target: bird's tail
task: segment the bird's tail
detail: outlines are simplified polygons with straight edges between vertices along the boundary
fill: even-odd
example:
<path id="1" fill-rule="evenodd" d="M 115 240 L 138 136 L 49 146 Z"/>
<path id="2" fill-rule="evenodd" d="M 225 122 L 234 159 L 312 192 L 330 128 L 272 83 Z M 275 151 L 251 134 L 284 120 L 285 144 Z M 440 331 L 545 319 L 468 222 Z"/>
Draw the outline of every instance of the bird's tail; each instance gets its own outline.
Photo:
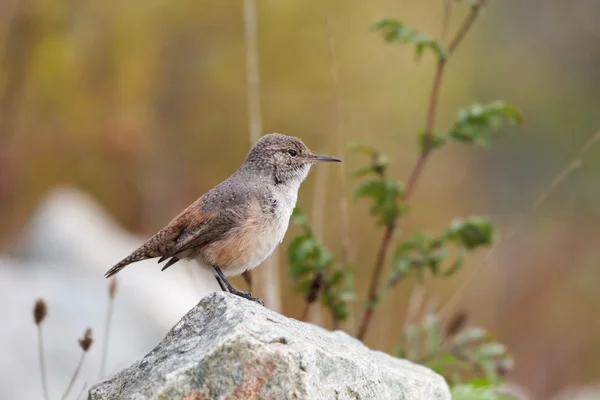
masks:
<path id="1" fill-rule="evenodd" d="M 142 246 L 129 255 L 114 266 L 105 273 L 105 277 L 108 278 L 114 275 L 127 266 L 132 263 L 136 262 L 150 258 L 155 257 L 148 249 L 147 246 Z"/>

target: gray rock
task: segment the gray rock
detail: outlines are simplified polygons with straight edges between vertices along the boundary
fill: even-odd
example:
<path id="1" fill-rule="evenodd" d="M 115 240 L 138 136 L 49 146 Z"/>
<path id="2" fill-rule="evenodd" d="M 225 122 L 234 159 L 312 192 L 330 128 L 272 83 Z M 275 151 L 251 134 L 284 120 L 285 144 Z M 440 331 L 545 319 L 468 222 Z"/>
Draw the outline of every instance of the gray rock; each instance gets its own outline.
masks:
<path id="1" fill-rule="evenodd" d="M 231 399 L 312 399 L 442 400 L 450 398 L 449 390 L 443 378 L 425 367 L 392 357 L 384 353 L 370 350 L 357 340 L 340 331 L 330 332 L 316 326 L 290 319 L 244 299 L 222 292 L 208 295 L 178 323 L 172 329 L 157 347 L 141 360 L 107 380 L 96 385 L 89 392 L 89 400 L 128 399 L 184 399 L 188 400 Z"/>

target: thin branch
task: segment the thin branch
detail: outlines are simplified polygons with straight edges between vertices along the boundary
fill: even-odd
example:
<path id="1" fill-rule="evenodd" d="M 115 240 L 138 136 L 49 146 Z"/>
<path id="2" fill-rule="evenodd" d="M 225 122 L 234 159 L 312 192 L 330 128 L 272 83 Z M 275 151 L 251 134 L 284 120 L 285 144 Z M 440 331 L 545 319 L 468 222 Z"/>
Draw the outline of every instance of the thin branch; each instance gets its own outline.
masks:
<path id="1" fill-rule="evenodd" d="M 47 377 L 45 365 L 43 337 L 41 323 L 37 325 L 38 331 L 38 347 L 39 359 L 41 375 L 42 383 L 44 398 L 45 400 L 49 400 Z"/>
<path id="2" fill-rule="evenodd" d="M 364 314 L 356 337 L 360 340 L 364 340 L 367 330 L 370 325 L 376 305 L 380 277 L 382 273 L 384 263 L 395 229 L 395 222 L 388 224 L 379 250 L 377 256 L 370 284 L 367 308 Z"/>
<path id="3" fill-rule="evenodd" d="M 102 350 L 102 354 L 100 370 L 100 374 L 99 378 L 101 379 L 105 376 L 109 345 L 109 336 L 112 319 L 114 308 L 114 300 L 116 292 L 116 278 L 113 278 L 109 285 L 109 300 L 106 317 L 105 323 L 104 336 L 104 341 Z M 188 270 L 191 276 L 193 276 L 192 272 Z"/>
<path id="4" fill-rule="evenodd" d="M 82 353 L 77 366 L 71 379 L 62 397 L 62 400 L 66 400 L 70 391 L 72 388 L 76 380 L 81 368 L 84 359 L 87 352 L 88 351 L 82 351 Z"/>
<path id="5" fill-rule="evenodd" d="M 452 6 L 452 0 L 443 0 L 444 4 L 444 8 L 442 22 L 441 34 L 440 37 L 442 41 L 445 40 L 445 39 L 448 29 L 451 16 Z"/>
<path id="6" fill-rule="evenodd" d="M 253 144 L 258 141 L 262 133 L 260 86 L 257 22 L 257 11 L 256 0 L 243 0 L 243 12 L 245 29 L 246 55 L 247 89 L 248 101 L 248 117 L 250 141 Z M 252 272 L 255 276 L 250 278 L 255 287 L 256 295 L 264 300 L 266 305 L 274 311 L 278 312 L 281 308 L 281 299 L 280 282 L 278 266 L 278 249 L 275 249 L 268 259 L 264 261 L 262 268 L 256 269 Z"/>
<path id="7" fill-rule="evenodd" d="M 404 201 L 408 200 L 411 196 L 429 155 L 432 149 L 432 140 L 435 124 L 440 89 L 446 64 L 449 58 L 455 51 L 462 41 L 478 15 L 480 9 L 484 4 L 486 0 L 480 0 L 479 4 L 471 7 L 470 11 L 461 25 L 458 31 L 450 43 L 448 50 L 448 56 L 445 58 L 440 58 L 436 68 L 433 85 L 429 99 L 425 125 L 425 137 L 423 149 L 420 156 L 411 173 L 405 190 Z"/>
<path id="8" fill-rule="evenodd" d="M 344 144 L 345 140 L 341 120 L 341 110 L 339 90 L 339 79 L 336 50 L 331 17 L 327 15 L 326 20 L 328 43 L 328 47 L 330 59 L 330 72 L 332 85 L 333 105 L 333 120 L 337 138 L 337 148 L 339 156 L 344 158 L 345 148 Z M 341 193 L 339 197 L 340 217 L 340 225 L 341 247 L 340 258 L 342 265 L 348 265 L 350 254 L 350 242 L 349 229 L 348 206 L 346 175 L 343 168 L 338 168 Z"/>
<path id="9" fill-rule="evenodd" d="M 410 198 L 426 163 L 428 156 L 432 149 L 432 140 L 437 110 L 440 89 L 446 64 L 449 58 L 454 52 L 465 36 L 478 14 L 481 7 L 485 2 L 485 0 L 480 0 L 478 5 L 473 6 L 454 37 L 450 43 L 448 54 L 445 58 L 440 58 L 437 65 L 431 92 L 429 99 L 425 123 L 425 137 L 423 149 L 410 175 L 404 194 L 404 201 L 407 202 Z M 386 226 L 386 230 L 382 242 L 375 264 L 371 280 L 368 298 L 368 304 L 363 317 L 357 336 L 359 340 L 363 341 L 373 316 L 377 298 L 380 277 L 383 269 L 383 265 L 396 227 L 395 221 Z"/>
<path id="10" fill-rule="evenodd" d="M 577 157 L 569 162 L 555 177 L 546 189 L 542 190 L 541 194 L 536 197 L 532 204 L 530 212 L 533 213 L 547 200 L 564 181 L 583 165 L 581 160 L 585 154 L 596 142 L 600 141 L 600 131 L 597 131 L 581 148 Z M 525 226 L 524 218 L 521 218 L 519 222 L 504 238 L 497 241 L 491 248 L 482 262 L 463 282 L 459 289 L 455 291 L 450 299 L 446 302 L 444 308 L 440 311 L 440 316 L 448 315 L 466 288 L 473 280 L 483 268 L 499 250 L 502 244 L 510 242 L 517 232 Z"/>

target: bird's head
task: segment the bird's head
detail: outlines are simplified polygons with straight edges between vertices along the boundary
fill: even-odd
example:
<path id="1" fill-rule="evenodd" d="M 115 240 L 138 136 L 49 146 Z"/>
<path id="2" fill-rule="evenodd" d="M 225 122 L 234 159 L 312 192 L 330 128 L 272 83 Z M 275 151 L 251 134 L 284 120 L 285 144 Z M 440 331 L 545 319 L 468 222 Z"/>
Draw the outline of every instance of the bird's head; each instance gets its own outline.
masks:
<path id="1" fill-rule="evenodd" d="M 260 168 L 265 168 L 271 170 L 274 174 L 276 183 L 281 183 L 293 180 L 298 180 L 301 182 L 307 175 L 312 165 L 318 162 L 342 162 L 337 158 L 313 153 L 301 140 L 297 138 L 276 133 L 264 135 L 251 149 L 246 161 L 249 164 L 255 165 Z"/>

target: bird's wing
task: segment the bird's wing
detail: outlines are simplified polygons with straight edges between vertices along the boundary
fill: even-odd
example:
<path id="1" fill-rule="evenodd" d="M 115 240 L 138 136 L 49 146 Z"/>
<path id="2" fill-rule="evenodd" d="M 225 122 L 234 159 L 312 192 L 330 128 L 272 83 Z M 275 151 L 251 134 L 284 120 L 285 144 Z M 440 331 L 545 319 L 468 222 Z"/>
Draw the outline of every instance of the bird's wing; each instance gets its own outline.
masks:
<path id="1" fill-rule="evenodd" d="M 168 256 L 173 256 L 186 251 L 221 239 L 237 225 L 239 220 L 243 217 L 245 207 L 238 205 L 231 207 L 218 210 L 202 211 L 201 207 L 194 209 L 194 204 L 173 221 L 173 231 L 165 245 L 163 255 Z M 169 229 L 168 225 L 165 229 Z"/>
<path id="2" fill-rule="evenodd" d="M 135 262 L 151 258 L 161 257 L 161 261 L 172 258 L 163 269 L 179 261 L 178 254 L 224 237 L 236 224 L 237 219 L 243 215 L 244 209 L 243 204 L 237 204 L 227 208 L 219 209 L 203 207 L 205 200 L 203 196 L 187 208 L 175 218 L 165 227 L 127 257 L 114 266 L 105 274 L 107 278 L 117 273 L 126 266 Z"/>

